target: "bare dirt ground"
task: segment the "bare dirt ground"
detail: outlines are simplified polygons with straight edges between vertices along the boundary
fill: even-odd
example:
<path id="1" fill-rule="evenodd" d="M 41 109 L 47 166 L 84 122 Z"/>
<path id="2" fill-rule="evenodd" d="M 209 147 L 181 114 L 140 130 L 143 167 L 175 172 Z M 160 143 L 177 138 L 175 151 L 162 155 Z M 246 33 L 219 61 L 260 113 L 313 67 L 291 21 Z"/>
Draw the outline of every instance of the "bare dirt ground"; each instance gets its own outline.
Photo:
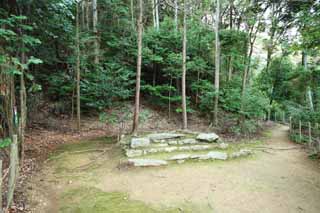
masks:
<path id="1" fill-rule="evenodd" d="M 257 150 L 254 157 L 224 162 L 212 162 L 190 163 L 179 165 L 173 165 L 163 168 L 117 168 L 120 158 L 116 153 L 120 150 L 113 145 L 104 158 L 94 163 L 100 165 L 92 170 L 83 170 L 74 174 L 74 169 L 86 164 L 94 157 L 92 153 L 77 155 L 65 155 L 59 162 L 60 170 L 49 163 L 38 176 L 34 178 L 30 186 L 30 197 L 34 206 L 33 212 L 58 212 L 61 205 L 62 195 L 67 189 L 91 185 L 104 192 L 112 192 L 117 191 L 127 193 L 130 199 L 137 200 L 152 206 L 167 206 L 192 205 L 198 207 L 190 212 L 247 213 L 251 212 L 268 213 L 272 212 L 276 213 L 299 212 L 318 213 L 320 209 L 320 168 L 319 161 L 310 160 L 303 149 L 278 150 L 274 148 L 298 147 L 288 140 L 288 128 L 284 126 L 276 126 L 268 134 L 263 145 L 265 152 Z M 66 168 L 72 169 L 61 172 L 61 164 Z M 184 212 L 183 208 L 178 208 L 177 212 Z"/>

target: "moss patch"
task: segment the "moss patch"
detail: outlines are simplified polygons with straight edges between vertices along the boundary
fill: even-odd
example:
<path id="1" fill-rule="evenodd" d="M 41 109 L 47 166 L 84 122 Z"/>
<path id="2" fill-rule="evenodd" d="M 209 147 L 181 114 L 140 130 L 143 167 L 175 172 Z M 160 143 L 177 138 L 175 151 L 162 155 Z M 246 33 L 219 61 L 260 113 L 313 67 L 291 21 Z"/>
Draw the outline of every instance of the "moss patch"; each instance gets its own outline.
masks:
<path id="1" fill-rule="evenodd" d="M 158 208 L 150 206 L 140 201 L 130 200 L 127 194 L 118 192 L 105 192 L 93 187 L 83 187 L 81 188 L 71 189 L 66 192 L 61 196 L 59 212 L 66 213 L 89 213 L 87 212 L 104 213 L 106 212 L 111 213 L 161 213 L 168 213 L 181 212 L 182 209 L 184 213 L 185 212 L 193 212 L 191 208 L 186 209 L 186 207 L 178 208 L 164 208 L 158 207 Z"/>

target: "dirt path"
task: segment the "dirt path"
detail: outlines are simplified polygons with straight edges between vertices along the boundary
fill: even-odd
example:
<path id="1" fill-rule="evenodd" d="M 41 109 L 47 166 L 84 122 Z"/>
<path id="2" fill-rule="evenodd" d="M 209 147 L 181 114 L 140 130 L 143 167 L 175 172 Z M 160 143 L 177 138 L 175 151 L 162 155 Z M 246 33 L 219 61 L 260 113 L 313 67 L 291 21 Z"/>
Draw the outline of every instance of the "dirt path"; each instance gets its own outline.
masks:
<path id="1" fill-rule="evenodd" d="M 95 176 L 94 186 L 106 192 L 120 191 L 128 193 L 130 199 L 139 200 L 151 205 L 164 206 L 173 206 L 185 204 L 191 204 L 197 206 L 197 212 L 242 213 L 271 213 L 301 212 L 316 213 L 320 212 L 320 168 L 319 162 L 310 160 L 303 149 L 292 149 L 288 150 L 270 150 L 266 152 L 257 151 L 256 155 L 252 158 L 223 162 L 190 163 L 162 168 L 132 169 L 116 170 L 116 161 L 107 161 L 105 166 L 99 169 L 100 171 Z M 297 146 L 289 141 L 287 134 L 288 128 L 284 126 L 276 126 L 269 134 L 263 146 L 276 147 L 290 147 Z M 87 184 L 87 180 L 76 184 Z"/>

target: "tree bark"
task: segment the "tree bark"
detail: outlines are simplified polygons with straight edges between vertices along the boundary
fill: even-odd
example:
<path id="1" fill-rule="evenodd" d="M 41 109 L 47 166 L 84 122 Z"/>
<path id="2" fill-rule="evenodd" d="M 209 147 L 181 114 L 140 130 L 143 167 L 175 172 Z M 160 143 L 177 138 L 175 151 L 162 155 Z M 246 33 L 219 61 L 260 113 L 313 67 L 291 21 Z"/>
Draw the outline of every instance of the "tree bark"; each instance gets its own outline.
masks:
<path id="1" fill-rule="evenodd" d="M 134 5 L 133 0 L 130 0 L 130 4 L 131 18 L 132 29 L 135 29 L 134 12 Z"/>
<path id="2" fill-rule="evenodd" d="M 219 29 L 220 11 L 220 0 L 217 0 L 216 2 L 217 4 L 216 9 L 215 28 L 215 71 L 215 82 L 214 80 L 215 93 L 216 93 L 214 101 L 214 123 L 216 127 L 218 124 L 218 111 L 219 93 L 219 83 L 220 65 L 220 53 L 219 34 Z"/>
<path id="3" fill-rule="evenodd" d="M 97 2 L 97 1 L 98 0 L 92 0 L 93 19 L 93 32 L 95 36 L 94 43 L 94 64 L 97 65 L 99 64 L 99 42 L 97 26 L 98 20 Z"/>
<path id="4" fill-rule="evenodd" d="M 77 87 L 77 129 L 80 133 L 81 125 L 81 120 L 80 101 L 80 48 L 79 29 L 79 6 L 77 2 L 76 20 L 76 69 Z"/>
<path id="5" fill-rule="evenodd" d="M 179 31 L 178 30 L 178 0 L 176 0 L 174 1 L 175 7 L 174 21 L 175 25 L 175 32 Z"/>
<path id="6" fill-rule="evenodd" d="M 230 3 L 229 18 L 229 22 L 230 30 L 234 29 L 233 28 L 233 9 L 234 5 L 233 7 L 234 0 L 230 0 L 229 3 Z M 229 56 L 228 65 L 228 81 L 231 81 L 232 77 L 233 64 L 233 60 L 232 55 Z"/>
<path id="7" fill-rule="evenodd" d="M 143 24 L 143 0 L 139 0 L 139 9 L 138 28 L 138 54 L 137 61 L 136 80 L 136 84 L 135 103 L 135 108 L 134 113 L 133 126 L 132 133 L 135 134 L 138 130 L 139 120 L 140 100 L 140 87 L 141 73 L 142 53 L 142 44 Z"/>
<path id="8" fill-rule="evenodd" d="M 155 0 L 155 14 L 156 28 L 157 32 L 159 29 L 159 0 Z"/>
<path id="9" fill-rule="evenodd" d="M 313 102 L 312 91 L 310 86 L 307 87 L 306 95 L 308 104 L 311 112 L 314 112 L 314 106 Z M 308 56 L 306 51 L 303 51 L 302 54 L 302 64 L 305 70 L 309 69 L 308 68 Z"/>
<path id="10" fill-rule="evenodd" d="M 90 11 L 90 0 L 86 0 L 86 27 L 88 31 L 90 28 L 90 17 L 89 19 L 90 15 L 89 17 Z"/>
<path id="11" fill-rule="evenodd" d="M 25 84 L 24 75 L 24 71 L 22 68 L 20 78 L 20 112 L 21 116 L 20 121 L 20 150 L 19 148 L 20 154 L 20 161 L 23 162 L 24 158 L 24 144 L 25 132 L 27 116 L 27 106 L 26 104 L 27 96 Z M 24 64 L 26 63 L 26 59 L 25 52 L 22 52 L 21 59 L 22 63 Z"/>
<path id="12" fill-rule="evenodd" d="M 182 96 L 182 107 L 183 129 L 187 129 L 187 115 L 186 96 L 186 58 L 187 40 L 187 24 L 186 20 L 187 12 L 187 2 L 188 1 L 184 0 L 184 6 L 183 25 L 183 44 L 182 63 L 182 92 L 181 90 Z"/>

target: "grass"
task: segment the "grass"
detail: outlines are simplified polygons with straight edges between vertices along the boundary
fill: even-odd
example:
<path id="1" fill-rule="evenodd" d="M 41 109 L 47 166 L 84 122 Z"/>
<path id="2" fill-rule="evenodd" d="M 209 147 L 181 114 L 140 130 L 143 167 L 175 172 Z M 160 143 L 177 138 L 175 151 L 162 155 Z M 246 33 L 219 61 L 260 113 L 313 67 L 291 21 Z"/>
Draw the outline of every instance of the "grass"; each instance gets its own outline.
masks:
<path id="1" fill-rule="evenodd" d="M 187 206 L 179 207 L 156 207 L 148 205 L 143 202 L 130 199 L 126 193 L 116 192 L 105 192 L 98 189 L 94 187 L 79 187 L 67 191 L 61 196 L 60 203 L 60 207 L 59 212 L 64 213 L 87 213 L 91 212 L 98 213 L 106 213 L 104 212 L 113 213 L 177 213 L 182 211 L 185 212 L 194 212 L 192 207 L 185 207 Z"/>

